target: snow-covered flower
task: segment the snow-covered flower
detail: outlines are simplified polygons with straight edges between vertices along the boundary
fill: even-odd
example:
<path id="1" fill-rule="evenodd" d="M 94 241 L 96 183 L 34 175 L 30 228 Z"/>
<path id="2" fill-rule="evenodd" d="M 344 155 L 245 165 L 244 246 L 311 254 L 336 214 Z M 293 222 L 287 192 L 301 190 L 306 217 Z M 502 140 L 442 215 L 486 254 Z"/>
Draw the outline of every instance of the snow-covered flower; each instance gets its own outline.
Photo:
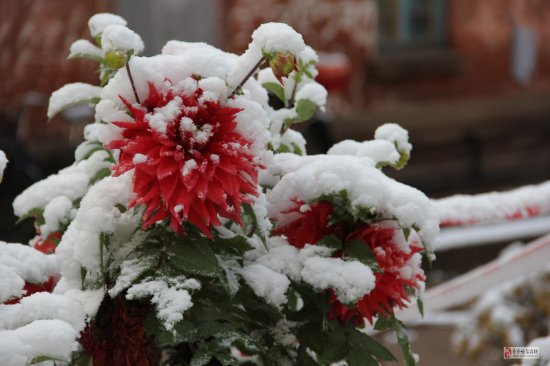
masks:
<path id="1" fill-rule="evenodd" d="M 413 242 L 410 246 L 404 245 L 402 230 L 396 225 L 384 225 L 389 222 L 360 227 L 347 235 L 346 241 L 358 240 L 371 249 L 381 272 L 374 272 L 376 281 L 374 289 L 358 301 L 353 309 L 341 303 L 333 294 L 331 297 L 332 307 L 329 317 L 339 319 L 345 322 L 352 321 L 359 322 L 363 317 L 372 323 L 373 316 L 380 315 L 390 317 L 394 307 L 401 308 L 407 307 L 409 303 L 409 297 L 405 289 L 419 289 L 425 280 L 425 276 L 421 266 L 421 258 L 419 252 L 423 250 L 421 243 Z"/>
<path id="2" fill-rule="evenodd" d="M 135 195 L 128 206 L 145 205 L 143 227 L 147 228 L 169 217 L 171 226 L 175 231 L 182 232 L 182 222 L 187 221 L 198 227 L 205 235 L 210 236 L 210 228 L 221 224 L 220 216 L 241 223 L 241 205 L 246 202 L 252 203 L 252 196 L 257 196 L 258 171 L 260 164 L 251 151 L 252 141 L 237 131 L 236 115 L 241 109 L 228 106 L 213 93 L 202 90 L 195 79 L 189 78 L 176 86 L 169 82 L 159 89 L 150 82 L 148 98 L 141 104 L 131 104 L 123 100 L 134 120 L 130 122 L 112 122 L 122 129 L 122 138 L 111 142 L 107 147 L 120 150 L 119 163 L 113 168 L 116 176 L 135 168 L 133 187 Z"/>
<path id="3" fill-rule="evenodd" d="M 294 220 L 274 230 L 276 234 L 281 234 L 286 236 L 290 244 L 298 248 L 302 248 L 307 244 L 316 244 L 327 235 L 333 235 L 343 242 L 342 250 L 335 251 L 334 257 L 348 258 L 347 251 L 349 243 L 358 241 L 369 248 L 376 261 L 378 268 L 372 268 L 375 276 L 375 286 L 370 292 L 366 294 L 350 307 L 339 300 L 336 293 L 339 289 L 331 289 L 330 300 L 332 307 L 329 313 L 329 318 L 339 320 L 344 323 L 352 322 L 358 324 L 365 318 L 370 322 L 376 315 L 389 316 L 395 306 L 401 308 L 408 306 L 408 298 L 407 289 L 419 289 L 425 278 L 424 273 L 421 268 L 421 257 L 419 253 L 423 248 L 416 235 L 411 235 L 410 240 L 406 240 L 402 230 L 394 220 L 385 220 L 369 224 L 359 220 L 355 222 L 336 221 L 333 213 L 337 210 L 332 202 L 320 201 L 307 205 L 297 201 L 297 205 L 287 213 L 299 214 Z"/>

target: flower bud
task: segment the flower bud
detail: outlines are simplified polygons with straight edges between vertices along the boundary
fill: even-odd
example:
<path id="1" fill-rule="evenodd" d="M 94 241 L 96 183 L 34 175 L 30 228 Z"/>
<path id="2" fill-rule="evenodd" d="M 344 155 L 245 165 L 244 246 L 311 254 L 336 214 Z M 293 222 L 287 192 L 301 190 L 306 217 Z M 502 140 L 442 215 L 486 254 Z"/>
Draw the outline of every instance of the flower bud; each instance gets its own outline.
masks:
<path id="1" fill-rule="evenodd" d="M 282 77 L 288 77 L 290 73 L 294 70 L 298 71 L 296 61 L 294 55 L 287 51 L 282 52 L 276 52 L 268 55 L 267 59 L 272 70 L 275 76 L 282 85 Z"/>
<path id="2" fill-rule="evenodd" d="M 126 65 L 127 60 L 127 56 L 125 52 L 112 50 L 105 53 L 104 59 L 105 65 L 109 67 L 114 69 L 118 69 Z"/>

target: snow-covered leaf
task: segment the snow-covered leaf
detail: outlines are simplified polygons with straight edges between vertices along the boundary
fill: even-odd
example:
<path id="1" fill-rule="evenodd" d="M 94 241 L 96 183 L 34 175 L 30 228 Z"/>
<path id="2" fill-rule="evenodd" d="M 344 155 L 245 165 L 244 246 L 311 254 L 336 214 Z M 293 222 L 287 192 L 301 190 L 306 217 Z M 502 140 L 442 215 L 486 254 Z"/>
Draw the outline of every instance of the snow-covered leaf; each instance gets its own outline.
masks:
<path id="1" fill-rule="evenodd" d="M 70 46 L 70 50 L 68 58 L 70 59 L 75 58 L 82 58 L 89 59 L 94 61 L 101 62 L 103 58 L 103 53 L 101 49 L 87 40 L 83 39 L 79 39 Z"/>
<path id="2" fill-rule="evenodd" d="M 270 91 L 281 100 L 284 104 L 285 100 L 285 96 L 284 89 L 280 84 L 273 82 L 266 82 L 262 84 L 263 87 L 269 91 Z"/>
<path id="3" fill-rule="evenodd" d="M 52 93 L 49 102 L 47 115 L 49 119 L 53 118 L 58 113 L 66 109 L 76 105 L 89 103 L 98 103 L 102 89 L 101 87 L 91 85 L 91 84 L 76 82 L 78 83 L 73 83 L 67 84 Z"/>
<path id="4" fill-rule="evenodd" d="M 296 105 L 296 112 L 298 116 L 298 122 L 303 122 L 307 121 L 311 118 L 312 118 L 315 113 L 317 106 L 314 102 L 308 99 L 299 99 Z"/>

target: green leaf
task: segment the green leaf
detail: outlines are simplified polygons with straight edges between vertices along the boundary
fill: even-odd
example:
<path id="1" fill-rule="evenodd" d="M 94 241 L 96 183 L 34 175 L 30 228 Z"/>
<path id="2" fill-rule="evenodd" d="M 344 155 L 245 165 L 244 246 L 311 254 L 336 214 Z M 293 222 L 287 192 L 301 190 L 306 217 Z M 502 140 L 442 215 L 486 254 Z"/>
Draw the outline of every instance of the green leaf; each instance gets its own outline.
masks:
<path id="1" fill-rule="evenodd" d="M 417 297 L 417 305 L 420 315 L 421 313 L 422 319 L 424 316 L 424 305 L 422 299 L 419 297 Z"/>
<path id="2" fill-rule="evenodd" d="M 296 112 L 298 115 L 298 122 L 304 122 L 309 120 L 314 114 L 317 107 L 317 105 L 312 101 L 308 99 L 300 99 L 297 103 L 296 108 Z"/>
<path id="3" fill-rule="evenodd" d="M 294 312 L 299 310 L 298 307 L 299 296 L 295 290 L 291 288 L 289 288 L 286 294 L 287 298 L 287 308 L 292 311 Z"/>
<path id="4" fill-rule="evenodd" d="M 17 220 L 16 224 L 18 224 L 25 220 L 29 218 L 35 218 L 35 224 L 36 226 L 40 226 L 45 224 L 45 220 L 43 215 L 44 209 L 39 207 L 35 207 L 37 208 L 33 208 L 23 215 Z"/>
<path id="5" fill-rule="evenodd" d="M 40 356 L 38 356 L 32 359 L 30 363 L 31 365 L 36 364 L 42 362 L 48 361 L 61 362 L 65 362 L 65 360 L 50 356 L 42 355 Z"/>
<path id="6" fill-rule="evenodd" d="M 341 250 L 342 248 L 342 242 L 336 235 L 332 234 L 331 235 L 327 235 L 320 239 L 317 245 L 321 245 L 331 249 L 337 250 Z"/>
<path id="7" fill-rule="evenodd" d="M 306 351 L 306 347 L 302 346 L 301 345 L 298 351 L 298 356 L 296 361 L 296 365 L 299 366 L 317 366 L 320 364 L 310 356 Z"/>
<path id="8" fill-rule="evenodd" d="M 220 276 L 223 272 L 214 253 L 206 240 L 197 243 L 197 242 L 189 240 L 184 240 L 171 247 L 168 251 L 172 256 L 171 261 L 174 266 L 187 273 L 212 278 Z"/>
<path id="9" fill-rule="evenodd" d="M 292 142 L 290 143 L 294 150 L 293 153 L 297 154 L 298 155 L 304 155 L 303 151 L 302 150 L 295 142 Z"/>
<path id="10" fill-rule="evenodd" d="M 379 315 L 379 317 L 374 326 L 374 329 L 380 331 L 382 331 L 390 329 L 393 327 L 393 321 L 381 315 Z"/>
<path id="11" fill-rule="evenodd" d="M 403 228 L 402 230 L 406 241 L 409 237 L 411 233 L 411 228 Z"/>
<path id="12" fill-rule="evenodd" d="M 213 243 L 213 245 L 216 250 L 219 249 L 221 250 L 234 249 L 241 255 L 250 250 L 254 249 L 248 242 L 246 237 L 239 235 L 237 235 L 232 238 L 224 239 L 220 238 L 216 238 Z"/>
<path id="13" fill-rule="evenodd" d="M 121 212 L 119 213 L 124 213 L 128 210 L 127 209 L 123 204 L 119 203 L 115 204 L 115 207 Z"/>
<path id="14" fill-rule="evenodd" d="M 205 345 L 201 347 L 193 354 L 193 358 L 191 359 L 190 366 L 203 366 L 207 364 L 211 359 L 213 355 L 208 346 Z"/>
<path id="15" fill-rule="evenodd" d="M 297 336 L 301 343 L 302 343 L 309 348 L 319 355 L 323 352 L 326 341 L 325 337 L 322 330 L 322 324 L 320 323 L 309 322 L 298 329 Z"/>
<path id="16" fill-rule="evenodd" d="M 81 284 L 83 290 L 83 288 L 85 279 L 87 275 L 87 269 L 85 267 L 81 266 L 80 270 L 81 278 Z"/>
<path id="17" fill-rule="evenodd" d="M 345 360 L 349 366 L 379 366 L 379 362 L 374 359 L 366 349 L 353 348 L 348 354 Z"/>
<path id="18" fill-rule="evenodd" d="M 193 324 L 185 320 L 182 320 L 175 324 L 173 330 L 161 330 L 156 339 L 157 344 L 161 345 L 174 346 L 184 342 L 192 342 L 195 338 L 197 331 Z"/>
<path id="19" fill-rule="evenodd" d="M 110 168 L 106 167 L 102 168 L 98 171 L 96 173 L 90 180 L 89 185 L 93 185 L 94 184 L 100 180 L 106 177 L 111 175 L 111 171 Z"/>
<path id="20" fill-rule="evenodd" d="M 104 146 L 97 146 L 91 149 L 83 155 L 80 161 L 88 159 L 92 155 L 96 152 L 99 151 L 104 151 L 106 150 L 102 147 Z"/>
<path id="21" fill-rule="evenodd" d="M 320 355 L 322 360 L 327 363 L 331 363 L 339 361 L 345 358 L 348 353 L 347 341 L 344 328 L 339 326 L 329 333 L 325 345 L 324 343 L 323 351 Z"/>
<path id="22" fill-rule="evenodd" d="M 411 351 L 407 333 L 405 328 L 402 322 L 395 318 L 395 314 L 392 314 L 392 319 L 394 327 L 398 342 L 402 351 L 402 352 L 406 366 L 415 366 L 416 364 L 413 356 Z"/>
<path id="23" fill-rule="evenodd" d="M 353 328 L 348 335 L 349 344 L 351 349 L 358 350 L 358 349 L 367 351 L 369 355 L 371 355 L 379 359 L 389 361 L 395 361 L 396 359 L 394 355 L 388 350 L 376 341 L 371 337 Z"/>
<path id="24" fill-rule="evenodd" d="M 280 84 L 273 82 L 267 82 L 262 84 L 263 87 L 269 91 L 270 91 L 275 95 L 284 103 L 285 101 L 285 96 L 284 89 Z"/>
<path id="25" fill-rule="evenodd" d="M 381 273 L 383 272 L 380 267 L 376 259 L 369 246 L 365 243 L 359 240 L 352 240 L 345 243 L 345 247 L 344 251 L 346 256 L 347 257 L 355 259 L 368 266 L 375 272 Z"/>

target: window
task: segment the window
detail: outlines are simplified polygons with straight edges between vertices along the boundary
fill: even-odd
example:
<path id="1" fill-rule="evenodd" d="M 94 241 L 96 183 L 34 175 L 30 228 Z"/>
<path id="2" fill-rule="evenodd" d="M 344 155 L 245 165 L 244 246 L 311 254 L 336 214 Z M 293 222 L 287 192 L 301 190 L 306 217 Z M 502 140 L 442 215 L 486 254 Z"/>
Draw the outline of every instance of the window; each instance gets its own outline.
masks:
<path id="1" fill-rule="evenodd" d="M 380 51 L 385 52 L 404 50 L 412 48 L 437 48 L 445 45 L 446 0 L 379 0 L 379 31 Z"/>

